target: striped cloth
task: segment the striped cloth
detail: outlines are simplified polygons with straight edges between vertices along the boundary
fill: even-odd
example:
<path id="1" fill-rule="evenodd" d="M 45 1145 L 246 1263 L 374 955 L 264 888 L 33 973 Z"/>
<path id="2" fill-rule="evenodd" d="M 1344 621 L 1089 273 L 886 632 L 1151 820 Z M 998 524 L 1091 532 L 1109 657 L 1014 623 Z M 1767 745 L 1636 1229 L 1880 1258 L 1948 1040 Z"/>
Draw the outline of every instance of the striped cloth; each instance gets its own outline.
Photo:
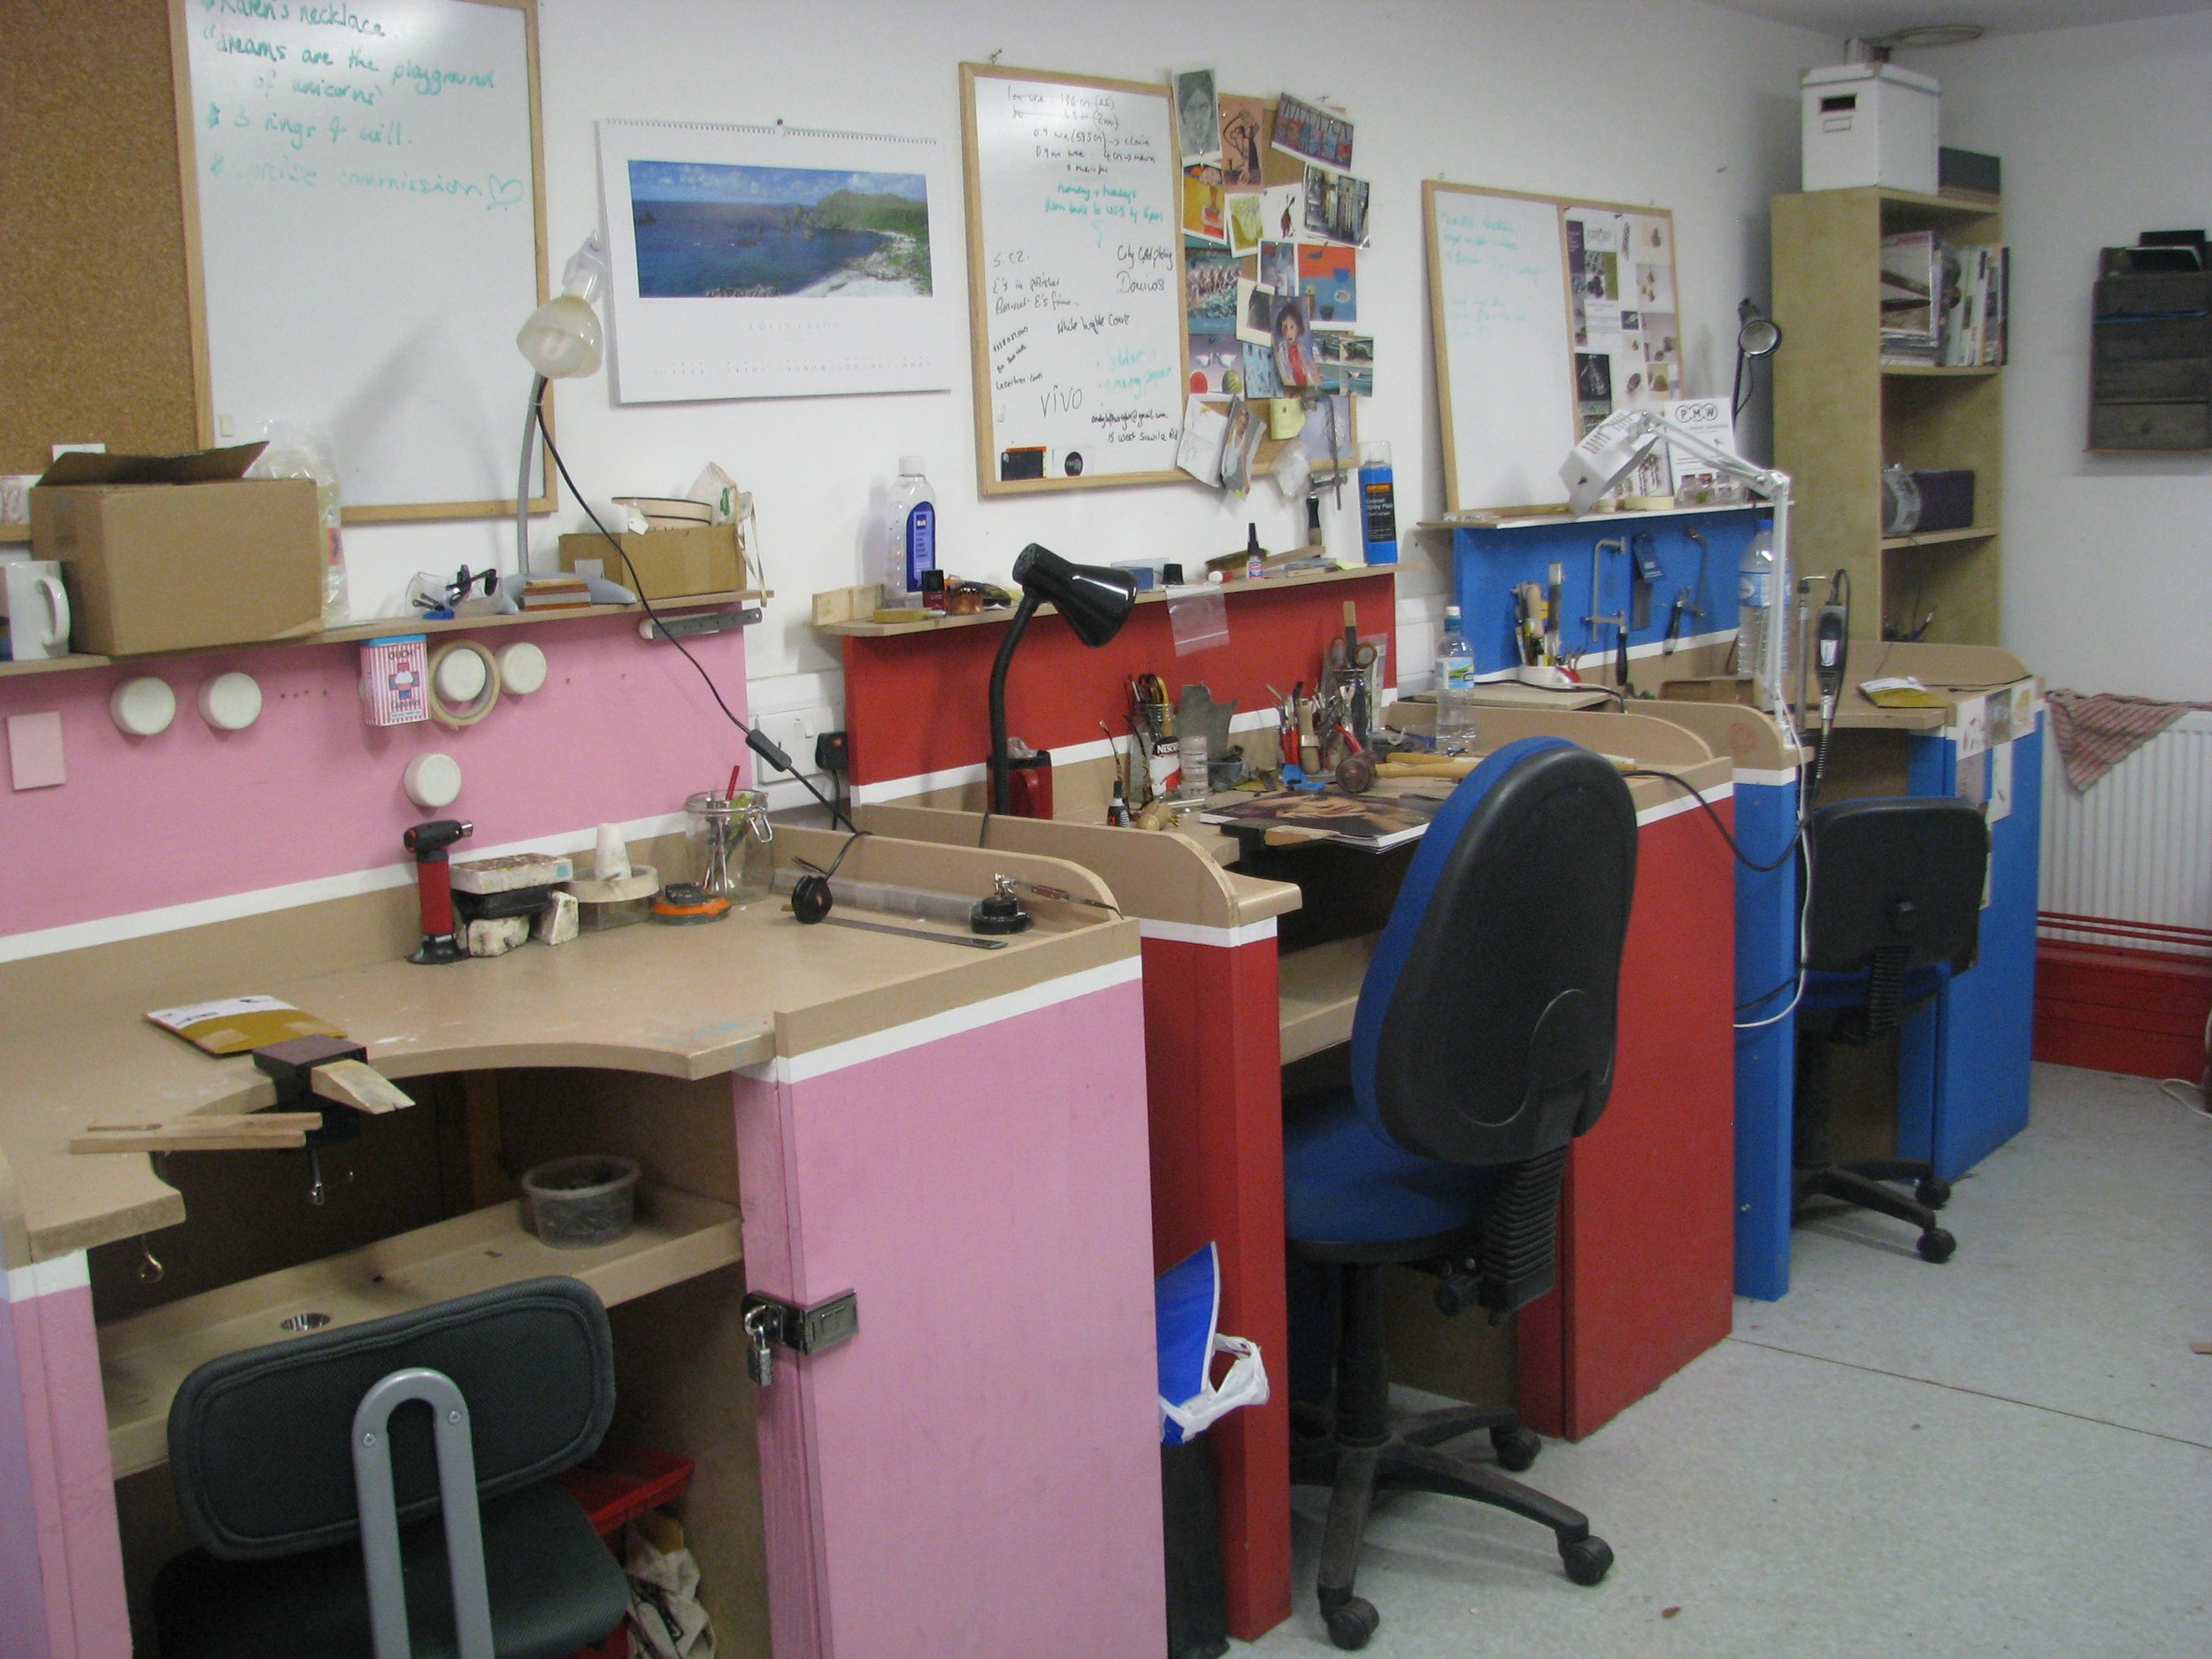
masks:
<path id="1" fill-rule="evenodd" d="M 2078 793 L 2085 791 L 2114 766 L 2192 710 L 2212 710 L 2212 703 L 2169 702 L 2107 694 L 2085 695 L 2061 688 L 2047 694 L 2053 730 L 2069 785 Z"/>

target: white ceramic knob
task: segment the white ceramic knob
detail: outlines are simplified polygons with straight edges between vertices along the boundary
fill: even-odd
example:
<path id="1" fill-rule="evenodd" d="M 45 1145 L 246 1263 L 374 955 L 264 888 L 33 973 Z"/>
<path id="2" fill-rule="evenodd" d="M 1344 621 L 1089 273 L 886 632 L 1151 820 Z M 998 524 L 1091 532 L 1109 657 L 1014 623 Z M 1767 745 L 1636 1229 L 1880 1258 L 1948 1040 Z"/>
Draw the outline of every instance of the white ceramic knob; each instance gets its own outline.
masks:
<path id="1" fill-rule="evenodd" d="M 545 652 L 534 643 L 520 641 L 507 645 L 497 653 L 496 662 L 503 688 L 510 694 L 526 695 L 541 689 L 547 677 L 548 666 Z"/>
<path id="2" fill-rule="evenodd" d="M 484 656 L 470 650 L 451 650 L 441 654 L 435 670 L 437 690 L 449 705 L 458 709 L 475 703 L 484 691 L 491 673 Z"/>
<path id="3" fill-rule="evenodd" d="M 116 725 L 127 734 L 150 738 L 167 729 L 173 720 L 176 710 L 176 695 L 166 681 L 156 676 L 139 676 L 122 682 L 111 694 L 111 712 Z"/>
<path id="4" fill-rule="evenodd" d="M 415 756 L 405 767 L 403 781 L 405 793 L 415 804 L 426 810 L 440 810 L 450 804 L 458 797 L 462 787 L 462 776 L 458 763 L 444 753 L 428 752 Z"/>
<path id="5" fill-rule="evenodd" d="M 249 673 L 230 671 L 202 683 L 197 695 L 198 708 L 209 726 L 219 731 L 242 731 L 254 724 L 262 710 L 263 695 L 257 683 Z"/>

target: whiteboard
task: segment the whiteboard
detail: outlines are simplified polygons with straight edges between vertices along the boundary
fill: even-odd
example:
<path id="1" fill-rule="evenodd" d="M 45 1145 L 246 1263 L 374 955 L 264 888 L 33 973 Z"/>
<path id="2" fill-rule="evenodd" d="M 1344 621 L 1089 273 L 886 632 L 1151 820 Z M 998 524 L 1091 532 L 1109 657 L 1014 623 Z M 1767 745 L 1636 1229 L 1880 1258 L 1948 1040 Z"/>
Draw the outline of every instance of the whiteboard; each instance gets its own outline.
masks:
<path id="1" fill-rule="evenodd" d="M 1556 200 L 1484 191 L 1430 181 L 1425 185 L 1430 246 L 1431 304 L 1449 511 L 1534 507 L 1566 502 L 1558 468 L 1577 440 L 1572 353 L 1560 209 Z"/>
<path id="2" fill-rule="evenodd" d="M 962 66 L 972 330 L 979 488 L 987 494 L 1184 480 L 1175 467 L 1186 373 L 1180 239 L 1175 207 L 1176 170 L 1167 87 L 967 65 Z"/>
<path id="3" fill-rule="evenodd" d="M 204 442 L 250 441 L 278 418 L 324 424 L 333 433 L 348 518 L 451 516 L 511 511 L 532 371 L 514 345 L 517 330 L 544 294 L 534 0 L 346 0 L 346 4 L 173 0 L 173 46 L 180 56 L 179 125 L 189 237 L 196 241 L 194 314 Z"/>

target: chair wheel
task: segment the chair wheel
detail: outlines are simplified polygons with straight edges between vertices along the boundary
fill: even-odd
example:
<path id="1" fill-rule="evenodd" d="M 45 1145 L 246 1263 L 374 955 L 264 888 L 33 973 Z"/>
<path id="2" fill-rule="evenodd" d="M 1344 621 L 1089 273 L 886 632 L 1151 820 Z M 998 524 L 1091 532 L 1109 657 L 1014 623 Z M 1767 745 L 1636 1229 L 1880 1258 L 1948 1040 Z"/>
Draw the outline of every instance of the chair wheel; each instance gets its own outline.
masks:
<path id="1" fill-rule="evenodd" d="M 1520 1472 L 1531 1468 L 1541 1449 L 1541 1440 L 1532 1431 L 1518 1426 L 1508 1429 L 1494 1429 L 1491 1431 L 1492 1444 L 1500 1466 L 1509 1472 Z"/>
<path id="2" fill-rule="evenodd" d="M 1575 1584 L 1593 1587 L 1602 1581 L 1613 1563 L 1613 1552 L 1604 1540 L 1592 1534 L 1574 1542 L 1562 1543 L 1560 1552 L 1567 1575 Z"/>
<path id="3" fill-rule="evenodd" d="M 1929 1210 L 1941 1210 L 1950 1200 L 1952 1194 L 1951 1183 L 1941 1179 L 1931 1176 L 1918 1180 L 1914 1190 L 1916 1202 Z"/>
<path id="4" fill-rule="evenodd" d="M 1379 1626 L 1380 1616 L 1371 1603 L 1359 1596 L 1350 1596 L 1340 1604 L 1323 1604 L 1321 1610 L 1330 1640 L 1340 1649 L 1356 1650 L 1364 1647 Z"/>
<path id="5" fill-rule="evenodd" d="M 1918 1253 L 1927 1261 L 1932 1263 L 1943 1263 L 1951 1257 L 1955 1248 L 1955 1239 L 1947 1231 L 1940 1228 L 1932 1228 L 1923 1233 L 1917 1243 Z"/>

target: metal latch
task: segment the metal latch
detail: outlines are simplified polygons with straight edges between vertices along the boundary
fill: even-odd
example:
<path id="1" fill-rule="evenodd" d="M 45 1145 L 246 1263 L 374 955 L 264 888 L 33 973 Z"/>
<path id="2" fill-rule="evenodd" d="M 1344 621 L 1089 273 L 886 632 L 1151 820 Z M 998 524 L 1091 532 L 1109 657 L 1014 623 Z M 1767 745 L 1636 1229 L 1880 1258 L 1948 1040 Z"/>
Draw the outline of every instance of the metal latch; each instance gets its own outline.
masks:
<path id="1" fill-rule="evenodd" d="M 809 1355 L 841 1344 L 857 1333 L 856 1291 L 847 1291 L 806 1308 L 760 1293 L 748 1293 L 741 1304 L 741 1324 L 747 1338 L 747 1365 L 749 1376 L 757 1386 L 767 1387 L 773 1380 L 774 1350 L 778 1345 L 801 1355 Z"/>

